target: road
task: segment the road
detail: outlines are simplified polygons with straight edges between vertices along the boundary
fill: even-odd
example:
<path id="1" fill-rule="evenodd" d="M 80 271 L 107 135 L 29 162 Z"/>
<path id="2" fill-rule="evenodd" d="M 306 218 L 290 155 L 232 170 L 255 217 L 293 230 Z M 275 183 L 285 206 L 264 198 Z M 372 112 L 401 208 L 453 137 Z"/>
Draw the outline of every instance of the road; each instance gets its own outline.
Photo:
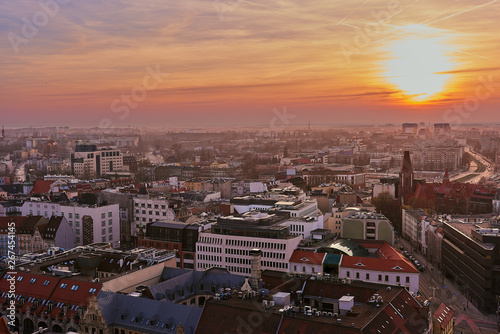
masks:
<path id="1" fill-rule="evenodd" d="M 468 170 L 461 173 L 450 178 L 451 181 L 454 181 L 471 174 L 479 174 L 467 180 L 464 182 L 474 183 L 478 183 L 484 176 L 487 180 L 495 174 L 493 170 L 491 162 L 485 157 L 476 152 L 472 151 L 471 149 L 466 147 L 465 152 L 470 154 L 481 164 L 487 168 L 484 171 L 480 172 L 477 171 L 480 166 L 475 162 L 471 162 Z"/>
<path id="2" fill-rule="evenodd" d="M 498 325 L 497 315 L 485 314 L 476 309 L 472 303 L 468 303 L 466 299 L 456 284 L 444 277 L 439 269 L 428 263 L 427 259 L 420 253 L 415 248 L 411 247 L 410 243 L 402 238 L 400 238 L 397 248 L 401 245 L 416 258 L 419 262 L 425 264 L 426 270 L 420 274 L 419 287 L 420 292 L 431 302 L 430 306 L 432 311 L 443 302 L 452 308 L 455 312 L 455 327 L 454 329 L 456 333 L 497 333 Z"/>

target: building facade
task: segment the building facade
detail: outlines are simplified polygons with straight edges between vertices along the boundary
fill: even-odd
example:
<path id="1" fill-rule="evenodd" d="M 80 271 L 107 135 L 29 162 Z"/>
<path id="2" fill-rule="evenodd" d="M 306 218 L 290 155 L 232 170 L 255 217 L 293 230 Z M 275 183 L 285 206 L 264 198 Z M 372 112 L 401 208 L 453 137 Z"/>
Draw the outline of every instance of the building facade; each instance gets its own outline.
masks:
<path id="1" fill-rule="evenodd" d="M 77 144 L 75 151 L 71 155 L 71 162 L 72 172 L 75 177 L 87 179 L 91 179 L 123 170 L 123 155 L 119 149 L 106 148 L 98 149 L 96 145 L 85 145 Z"/>

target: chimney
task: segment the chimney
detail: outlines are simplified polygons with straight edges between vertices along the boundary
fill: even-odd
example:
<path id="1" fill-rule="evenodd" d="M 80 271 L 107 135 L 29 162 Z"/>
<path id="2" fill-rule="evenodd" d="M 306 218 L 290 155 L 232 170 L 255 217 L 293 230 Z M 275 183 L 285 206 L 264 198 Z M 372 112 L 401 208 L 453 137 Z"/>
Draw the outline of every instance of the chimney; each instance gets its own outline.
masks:
<path id="1" fill-rule="evenodd" d="M 262 251 L 259 249 L 253 249 L 248 253 L 251 257 L 251 285 L 254 290 L 257 291 L 259 287 L 259 283 L 261 279 L 261 263 Z"/>

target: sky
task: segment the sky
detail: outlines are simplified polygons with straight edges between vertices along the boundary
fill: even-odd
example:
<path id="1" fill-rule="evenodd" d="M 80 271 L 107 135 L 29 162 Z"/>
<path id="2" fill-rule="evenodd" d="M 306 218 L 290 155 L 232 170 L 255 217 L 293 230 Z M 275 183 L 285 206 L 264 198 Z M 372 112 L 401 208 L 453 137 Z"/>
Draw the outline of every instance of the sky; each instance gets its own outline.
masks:
<path id="1" fill-rule="evenodd" d="M 411 122 L 449 123 L 500 122 L 499 104 L 500 90 L 500 39 L 497 33 L 500 1 L 422 0 L 317 0 L 313 1 L 285 0 L 182 0 L 85 0 L 0 0 L 0 122 L 7 127 L 60 125 L 102 127 L 151 126 L 234 126 L 257 125 L 279 130 L 286 127 L 310 123 L 314 125 L 375 124 Z"/>

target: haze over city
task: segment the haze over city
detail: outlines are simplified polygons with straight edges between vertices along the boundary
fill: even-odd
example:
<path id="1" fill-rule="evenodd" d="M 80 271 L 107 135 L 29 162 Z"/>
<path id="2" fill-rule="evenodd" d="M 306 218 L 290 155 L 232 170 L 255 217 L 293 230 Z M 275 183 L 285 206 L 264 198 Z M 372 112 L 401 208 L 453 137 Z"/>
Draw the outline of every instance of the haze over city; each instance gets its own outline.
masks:
<path id="1" fill-rule="evenodd" d="M 273 117 L 272 110 L 285 108 L 294 116 L 289 125 L 378 123 L 413 121 L 463 123 L 500 122 L 497 110 L 500 42 L 493 32 L 500 12 L 498 1 L 359 1 L 355 2 L 321 1 L 306 4 L 298 1 L 261 2 L 257 1 L 123 1 L 59 1 L 45 12 L 40 2 L 24 0 L 0 2 L 0 55 L 1 69 L 0 97 L 3 122 L 14 126 L 33 125 L 96 126 L 110 124 L 114 126 L 267 125 Z M 144 78 L 156 70 L 159 81 L 149 81 L 147 91 L 135 90 L 137 100 L 122 100 L 122 95 L 131 95 L 135 86 L 142 87 Z M 448 111 L 457 104 L 463 107 Z"/>

